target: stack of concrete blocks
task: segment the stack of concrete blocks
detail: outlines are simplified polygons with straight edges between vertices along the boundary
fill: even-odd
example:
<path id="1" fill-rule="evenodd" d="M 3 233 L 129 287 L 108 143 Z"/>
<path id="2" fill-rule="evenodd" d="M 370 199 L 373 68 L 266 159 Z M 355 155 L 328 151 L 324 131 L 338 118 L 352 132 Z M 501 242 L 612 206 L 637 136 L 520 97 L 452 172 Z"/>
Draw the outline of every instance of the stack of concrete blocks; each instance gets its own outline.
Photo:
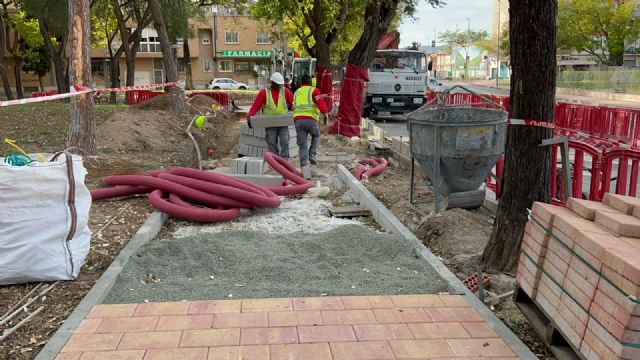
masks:
<path id="1" fill-rule="evenodd" d="M 239 153 L 241 155 L 257 157 L 262 157 L 268 149 L 266 138 L 265 128 L 249 128 L 247 124 L 242 124 L 240 128 Z M 290 157 L 298 157 L 298 147 L 296 141 L 296 134 L 294 126 L 289 126 L 289 134 L 290 138 L 289 145 L 289 153 Z"/>
<path id="2" fill-rule="evenodd" d="M 230 162 L 230 176 L 256 184 L 263 186 L 281 186 L 283 182 L 283 178 L 280 174 L 274 175 L 265 175 L 269 166 L 262 157 L 241 157 L 243 158 L 232 159 Z"/>
<path id="3" fill-rule="evenodd" d="M 516 277 L 521 289 L 530 296 L 554 322 L 574 348 L 579 350 L 586 359 L 640 359 L 640 199 L 607 193 L 602 203 L 578 199 L 569 199 L 566 208 L 540 203 L 534 203 L 531 219 L 525 229 Z"/>

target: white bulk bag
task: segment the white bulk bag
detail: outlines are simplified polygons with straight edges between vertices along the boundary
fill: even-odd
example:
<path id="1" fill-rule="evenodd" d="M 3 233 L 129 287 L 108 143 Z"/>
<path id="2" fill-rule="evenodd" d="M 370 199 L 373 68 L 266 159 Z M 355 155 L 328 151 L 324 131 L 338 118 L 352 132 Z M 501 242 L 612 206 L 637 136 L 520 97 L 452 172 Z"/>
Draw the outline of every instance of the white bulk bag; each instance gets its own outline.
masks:
<path id="1" fill-rule="evenodd" d="M 0 285 L 40 281 L 67 280 L 75 279 L 88 253 L 91 235 L 88 224 L 91 196 L 84 183 L 86 172 L 81 157 L 67 153 L 60 153 L 49 162 L 34 162 L 25 166 L 14 166 L 4 163 L 4 158 L 0 158 Z"/>

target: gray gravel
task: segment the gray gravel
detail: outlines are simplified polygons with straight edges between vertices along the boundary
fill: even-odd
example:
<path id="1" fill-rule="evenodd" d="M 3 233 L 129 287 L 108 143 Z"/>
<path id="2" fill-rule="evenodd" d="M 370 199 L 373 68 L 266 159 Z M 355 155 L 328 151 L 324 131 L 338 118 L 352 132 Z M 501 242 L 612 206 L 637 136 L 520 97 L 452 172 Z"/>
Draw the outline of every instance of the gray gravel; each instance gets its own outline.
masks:
<path id="1" fill-rule="evenodd" d="M 167 240 L 154 241 L 147 244 L 132 258 L 119 276 L 104 303 L 139 303 L 145 300 L 153 302 L 166 301 L 314 296 L 434 293 L 447 290 L 446 284 L 424 260 L 416 258 L 414 247 L 406 240 L 398 236 L 377 233 L 358 225 L 347 225 L 322 233 L 296 233 L 285 235 L 269 235 L 255 232 L 237 231 Z"/>

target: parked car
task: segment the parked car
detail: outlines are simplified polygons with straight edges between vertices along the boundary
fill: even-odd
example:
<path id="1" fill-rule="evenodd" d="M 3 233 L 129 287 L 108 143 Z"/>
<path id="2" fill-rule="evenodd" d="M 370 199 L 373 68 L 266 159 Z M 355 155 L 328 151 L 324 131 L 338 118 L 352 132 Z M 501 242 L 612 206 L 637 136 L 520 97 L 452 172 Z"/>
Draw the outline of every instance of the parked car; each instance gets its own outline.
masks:
<path id="1" fill-rule="evenodd" d="M 444 85 L 436 79 L 432 77 L 428 78 L 427 88 L 427 92 L 442 92 L 446 90 L 447 88 L 446 86 L 442 86 Z"/>
<path id="2" fill-rule="evenodd" d="M 241 83 L 229 78 L 214 78 L 207 86 L 208 89 L 221 90 L 219 89 L 232 90 L 246 90 L 248 86 L 244 83 Z"/>

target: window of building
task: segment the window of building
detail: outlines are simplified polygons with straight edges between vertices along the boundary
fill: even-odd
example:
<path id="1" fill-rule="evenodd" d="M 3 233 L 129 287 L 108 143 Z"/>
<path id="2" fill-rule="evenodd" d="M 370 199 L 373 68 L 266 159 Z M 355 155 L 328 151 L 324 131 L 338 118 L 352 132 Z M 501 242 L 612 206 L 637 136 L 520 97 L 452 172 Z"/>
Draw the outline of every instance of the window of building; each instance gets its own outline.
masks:
<path id="1" fill-rule="evenodd" d="M 160 44 L 159 39 L 157 36 L 148 36 L 150 37 L 145 37 L 141 38 L 140 45 L 140 52 L 161 52 Z"/>
<path id="2" fill-rule="evenodd" d="M 225 43 L 228 44 L 238 44 L 239 42 L 239 36 L 238 32 L 232 31 L 225 31 Z"/>
<path id="3" fill-rule="evenodd" d="M 178 58 L 177 64 L 177 68 L 179 73 L 185 73 L 186 71 L 186 63 L 185 58 Z"/>
<path id="4" fill-rule="evenodd" d="M 234 65 L 232 60 L 220 60 L 219 63 L 219 71 L 222 72 L 233 72 L 234 67 L 232 66 Z"/>
<path id="5" fill-rule="evenodd" d="M 153 61 L 154 69 L 154 79 L 155 83 L 163 83 L 165 78 L 164 73 L 164 64 L 162 59 L 155 59 L 154 57 Z"/>
<path id="6" fill-rule="evenodd" d="M 269 34 L 265 32 L 258 31 L 256 34 L 256 43 L 259 44 L 271 44 L 271 42 Z"/>
<path id="7" fill-rule="evenodd" d="M 210 72 L 212 71 L 211 62 L 210 60 L 204 60 L 203 63 L 203 71 L 206 72 Z"/>
<path id="8" fill-rule="evenodd" d="M 237 72 L 248 71 L 251 69 L 250 64 L 249 62 L 235 62 L 235 71 Z"/>
<path id="9" fill-rule="evenodd" d="M 201 43 L 205 45 L 207 45 L 211 43 L 211 41 L 210 37 L 208 33 L 204 32 L 205 33 L 202 33 Z"/>

